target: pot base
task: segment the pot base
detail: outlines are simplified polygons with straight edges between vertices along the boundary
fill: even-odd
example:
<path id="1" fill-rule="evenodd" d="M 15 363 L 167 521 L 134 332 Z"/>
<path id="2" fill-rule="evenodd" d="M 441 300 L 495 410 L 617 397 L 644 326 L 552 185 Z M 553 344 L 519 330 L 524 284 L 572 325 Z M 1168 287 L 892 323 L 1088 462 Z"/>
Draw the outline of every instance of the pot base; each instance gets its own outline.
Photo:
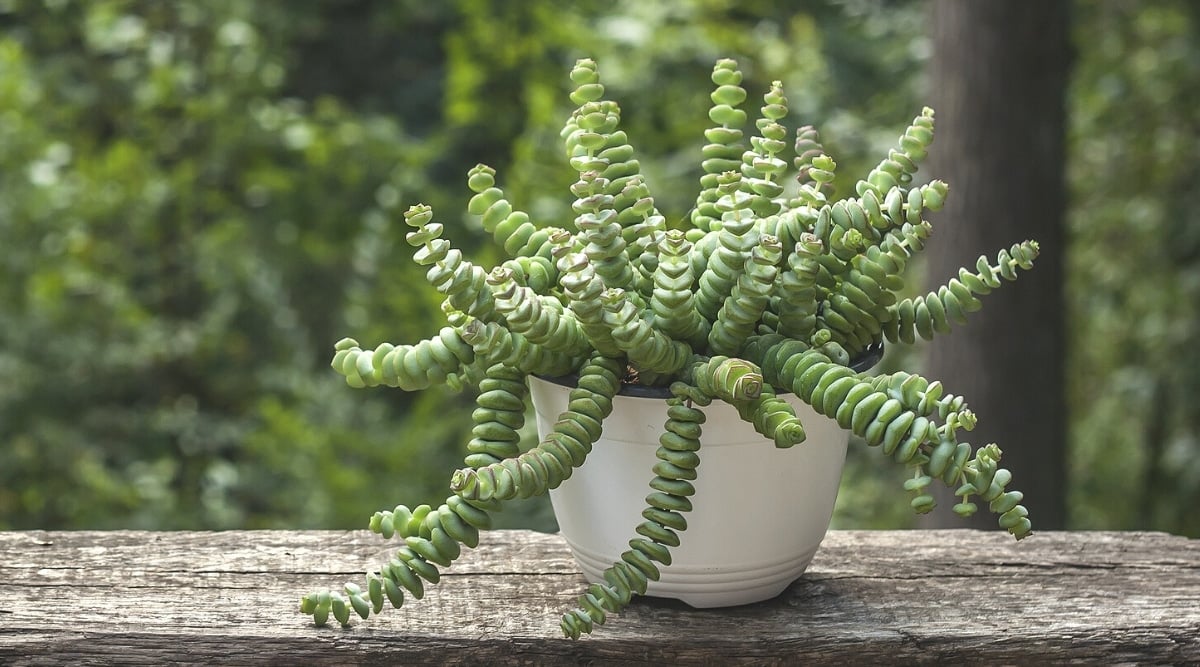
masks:
<path id="1" fill-rule="evenodd" d="M 646 596 L 679 600 L 695 608 L 712 608 L 738 606 L 772 599 L 778 596 L 803 574 L 817 551 L 815 547 L 806 553 L 794 554 L 776 562 L 744 563 L 736 571 L 720 570 L 698 566 L 672 566 L 661 569 L 661 579 L 648 582 Z M 573 556 L 589 583 L 604 583 L 603 572 L 613 563 L 605 554 L 588 550 L 568 540 Z M 686 542 L 687 534 L 680 537 Z"/>

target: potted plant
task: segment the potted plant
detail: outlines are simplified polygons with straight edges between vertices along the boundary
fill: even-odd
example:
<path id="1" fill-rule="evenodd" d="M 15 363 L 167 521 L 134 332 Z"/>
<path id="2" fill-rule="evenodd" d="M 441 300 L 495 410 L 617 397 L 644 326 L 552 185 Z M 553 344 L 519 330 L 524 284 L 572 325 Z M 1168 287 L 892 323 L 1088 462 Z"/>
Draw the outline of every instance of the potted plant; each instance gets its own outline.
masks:
<path id="1" fill-rule="evenodd" d="M 785 162 L 787 101 L 778 81 L 767 91 L 748 147 L 743 146 L 746 96 L 735 61 L 722 59 L 715 66 L 699 196 L 688 218 L 669 226 L 653 199 L 592 60 L 580 60 L 571 71 L 575 109 L 562 132 L 568 160 L 578 177 L 572 188 L 574 220 L 559 227 L 536 224 L 506 200 L 490 167 L 476 166 L 467 177 L 473 196 L 467 208 L 511 257 L 489 271 L 469 261 L 445 239 L 429 207 L 415 205 L 404 214 L 415 259 L 444 298 L 447 325 L 424 342 L 363 349 L 351 338 L 338 342 L 332 365 L 353 387 L 394 386 L 411 392 L 442 382 L 479 390 L 464 467 L 453 474 L 444 504 L 376 512 L 370 530 L 403 540 L 394 557 L 359 584 L 304 596 L 300 608 L 322 626 L 331 615 L 342 624 L 421 594 L 466 547 L 474 547 L 503 501 L 552 492 L 563 530 L 577 531 L 607 513 L 628 522 L 606 537 L 568 536 L 591 583 L 562 621 L 563 633 L 575 639 L 648 590 L 705 605 L 741 603 L 702 581 L 688 594 L 652 588 L 702 523 L 710 533 L 730 525 L 765 524 L 765 533 L 798 534 L 788 553 L 764 559 L 757 541 L 715 579 L 751 572 L 732 588 L 756 588 L 752 600 L 776 594 L 802 572 L 828 526 L 849 431 L 914 471 L 904 486 L 917 513 L 935 506 L 927 487 L 936 479 L 957 490 L 956 513 L 972 515 L 978 497 L 1017 540 L 1030 534 L 1031 524 L 993 443 L 977 449 L 958 437 L 976 421 L 962 398 L 913 373 L 868 374 L 884 343 L 931 339 L 981 306 L 978 298 L 1032 266 L 1038 244 L 1027 240 L 965 269 L 939 290 L 913 298 L 900 298 L 905 267 L 931 233 L 922 212 L 941 208 L 948 187 L 938 180 L 917 186 L 912 178 L 933 136 L 933 111 L 924 109 L 884 160 L 856 185 L 854 197 L 833 199 L 834 161 L 823 153 L 816 131 L 804 126 L 795 132 L 794 181 Z M 523 451 L 519 441 L 532 386 L 541 441 Z M 621 493 L 614 481 L 578 482 L 597 467 L 637 484 Z M 650 435 L 650 445 L 632 445 L 638 470 L 613 457 L 639 433 Z M 703 496 L 745 467 L 751 479 L 730 482 L 735 497 Z M 625 412 L 649 407 L 652 422 Z M 681 576 L 692 581 L 711 568 L 700 567 Z M 818 497 L 793 495 L 814 488 Z"/>

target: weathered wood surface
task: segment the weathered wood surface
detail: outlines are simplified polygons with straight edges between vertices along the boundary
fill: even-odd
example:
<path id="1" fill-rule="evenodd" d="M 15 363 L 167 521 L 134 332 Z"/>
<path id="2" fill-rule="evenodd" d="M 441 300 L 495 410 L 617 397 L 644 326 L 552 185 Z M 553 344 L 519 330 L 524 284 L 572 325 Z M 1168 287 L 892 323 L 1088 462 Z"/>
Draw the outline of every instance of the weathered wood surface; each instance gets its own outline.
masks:
<path id="1" fill-rule="evenodd" d="M 582 578 L 560 537 L 521 531 L 493 531 L 479 548 L 466 554 L 423 599 L 349 628 L 315 628 L 296 606 L 300 594 L 358 579 L 388 554 L 389 544 L 366 532 L 0 532 L 0 664 L 388 664 L 839 664 L 972 663 L 1200 664 L 1200 541 L 1153 533 L 1040 533 L 1018 544 L 1002 534 L 964 531 L 832 531 L 808 572 L 781 597 L 765 603 L 724 610 L 695 610 L 674 602 L 642 599 L 583 641 L 561 639 L 557 620 L 582 588 Z"/>

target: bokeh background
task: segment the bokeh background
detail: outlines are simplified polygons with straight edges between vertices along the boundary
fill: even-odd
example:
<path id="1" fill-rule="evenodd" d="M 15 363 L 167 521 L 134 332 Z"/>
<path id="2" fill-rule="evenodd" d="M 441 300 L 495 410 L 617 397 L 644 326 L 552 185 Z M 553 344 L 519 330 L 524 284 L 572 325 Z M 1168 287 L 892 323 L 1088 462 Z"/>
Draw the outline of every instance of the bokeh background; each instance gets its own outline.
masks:
<path id="1" fill-rule="evenodd" d="M 416 201 L 431 204 L 455 241 L 487 266 L 496 256 L 466 212 L 465 172 L 478 161 L 493 165 L 510 198 L 541 220 L 568 220 L 571 175 L 557 133 L 569 111 L 567 71 L 577 57 L 595 57 L 663 211 L 679 219 L 694 200 L 713 61 L 737 57 L 752 95 L 778 78 L 788 87 L 791 125 L 815 124 L 848 184 L 872 167 L 939 88 L 934 2 L 845 0 L 499 1 L 0 0 L 0 529 L 359 528 L 377 508 L 441 500 L 469 432 L 472 396 L 440 388 L 412 395 L 393 390 L 352 390 L 328 366 L 334 341 L 350 334 L 368 346 L 425 339 L 441 325 L 440 300 L 411 262 L 399 213 Z M 1200 536 L 1200 353 L 1200 206 L 1200 27 L 1200 6 L 1188 0 L 1069 3 L 1069 76 L 1062 87 L 1064 156 L 1049 167 L 1065 179 L 1066 213 L 1061 216 L 1063 387 L 1017 386 L 1008 400 L 1060 403 L 1065 432 L 1050 445 L 1066 453 L 1063 480 L 1039 491 L 1062 498 L 1067 529 L 1155 529 Z M 853 447 L 834 525 L 890 529 L 917 525 L 900 485 L 906 473 L 866 447 Z M 503 513 L 502 525 L 554 529 L 547 502 L 534 499 Z M 891 347 L 885 366 L 923 368 L 928 346 Z M 946 281 L 915 268 L 914 290 Z M 981 31 L 1004 40 L 1004 25 L 981 25 Z"/>

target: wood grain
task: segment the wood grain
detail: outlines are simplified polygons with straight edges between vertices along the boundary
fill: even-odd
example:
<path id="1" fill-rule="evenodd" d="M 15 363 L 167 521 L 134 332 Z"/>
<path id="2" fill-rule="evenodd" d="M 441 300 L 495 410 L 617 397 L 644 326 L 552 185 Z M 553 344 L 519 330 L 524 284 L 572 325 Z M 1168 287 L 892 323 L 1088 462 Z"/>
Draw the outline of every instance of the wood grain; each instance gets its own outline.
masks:
<path id="1" fill-rule="evenodd" d="M 946 531 L 831 531 L 809 571 L 780 597 L 769 602 L 724 610 L 696 610 L 672 601 L 640 600 L 588 638 L 575 642 L 560 638 L 557 621 L 582 589 L 582 578 L 560 537 L 524 531 L 493 531 L 478 549 L 467 552 L 422 599 L 348 628 L 315 628 L 296 606 L 301 593 L 357 580 L 385 557 L 390 545 L 367 532 L 301 531 L 159 532 L 0 532 L 0 665 L 181 664 L 495 664 L 724 665 L 962 663 L 1200 664 L 1200 541 L 1156 533 L 1048 532 L 1018 543 L 998 532 Z"/>

